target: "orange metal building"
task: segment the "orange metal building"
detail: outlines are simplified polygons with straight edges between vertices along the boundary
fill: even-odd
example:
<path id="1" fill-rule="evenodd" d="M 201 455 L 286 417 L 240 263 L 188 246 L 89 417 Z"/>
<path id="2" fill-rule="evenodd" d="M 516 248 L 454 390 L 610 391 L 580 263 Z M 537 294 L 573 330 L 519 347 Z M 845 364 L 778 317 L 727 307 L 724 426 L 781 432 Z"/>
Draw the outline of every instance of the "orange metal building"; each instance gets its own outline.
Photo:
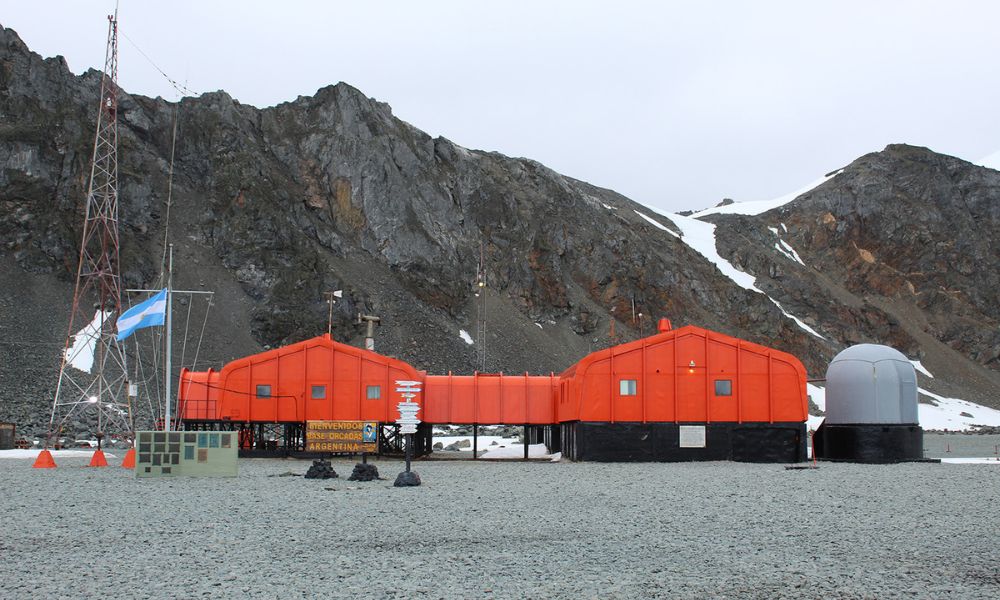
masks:
<path id="1" fill-rule="evenodd" d="M 181 372 L 178 406 L 186 428 L 241 428 L 244 445 L 268 443 L 278 427 L 286 449 L 300 448 L 305 420 L 364 420 L 394 423 L 399 397 L 393 382 L 402 379 L 422 381 L 421 413 L 428 451 L 431 424 L 508 424 L 534 426 L 535 440 L 541 431 L 551 449 L 563 448 L 570 458 L 585 460 L 693 460 L 697 459 L 804 460 L 807 409 L 805 368 L 793 355 L 692 326 L 672 330 L 664 319 L 657 334 L 590 354 L 558 376 L 487 374 L 430 376 L 397 359 L 338 343 L 326 335 L 233 361 L 219 371 Z"/>

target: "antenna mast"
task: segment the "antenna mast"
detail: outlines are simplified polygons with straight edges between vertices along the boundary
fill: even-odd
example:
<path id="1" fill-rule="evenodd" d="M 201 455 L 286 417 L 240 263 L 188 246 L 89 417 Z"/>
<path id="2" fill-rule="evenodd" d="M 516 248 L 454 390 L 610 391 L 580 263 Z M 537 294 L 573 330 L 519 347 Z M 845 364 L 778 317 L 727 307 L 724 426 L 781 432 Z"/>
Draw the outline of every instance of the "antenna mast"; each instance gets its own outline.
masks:
<path id="1" fill-rule="evenodd" d="M 106 431 L 121 434 L 130 439 L 134 431 L 127 392 L 127 376 L 124 349 L 116 340 L 115 318 L 121 313 L 121 284 L 119 268 L 117 122 L 118 94 L 117 78 L 118 62 L 117 12 L 109 17 L 105 67 L 101 80 L 100 101 L 82 234 L 77 276 L 67 336 L 45 444 L 46 448 L 70 418 L 74 417 L 94 428 L 99 450 Z M 98 462 L 96 452 L 92 465 Z"/>
<path id="2" fill-rule="evenodd" d="M 477 331 L 475 340 L 477 351 L 477 370 L 484 373 L 486 369 L 486 327 L 487 323 L 486 302 L 486 273 L 484 255 L 484 246 L 481 241 L 480 248 L 480 258 L 477 273 L 476 289 L 475 293 L 478 299 L 477 308 Z"/>

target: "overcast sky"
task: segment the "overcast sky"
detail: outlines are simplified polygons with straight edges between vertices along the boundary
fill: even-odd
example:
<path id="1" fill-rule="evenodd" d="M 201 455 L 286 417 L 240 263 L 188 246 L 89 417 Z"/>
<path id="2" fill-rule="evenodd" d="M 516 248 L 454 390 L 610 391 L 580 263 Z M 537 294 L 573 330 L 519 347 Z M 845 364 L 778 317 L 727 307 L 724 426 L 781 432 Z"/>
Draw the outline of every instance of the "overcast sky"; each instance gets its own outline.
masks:
<path id="1" fill-rule="evenodd" d="M 430 134 L 444 136 L 463 146 L 534 158 L 560 172 L 617 191 L 643 203 L 672 211 L 714 205 L 722 199 L 757 200 L 780 196 L 889 143 L 907 142 L 974 161 L 1000 149 L 1000 1 L 844 1 L 667 2 L 506 0 L 499 2 L 404 0 L 391 2 L 195 1 L 146 2 L 123 0 L 120 7 L 120 83 L 128 92 L 175 99 L 179 96 L 138 50 L 195 92 L 224 89 L 241 102 L 265 108 L 342 80 L 391 105 L 396 115 Z M 114 11 L 114 1 L 0 0 L 0 24 L 15 29 L 32 49 L 44 56 L 63 55 L 75 73 L 103 66 L 107 13 Z"/>

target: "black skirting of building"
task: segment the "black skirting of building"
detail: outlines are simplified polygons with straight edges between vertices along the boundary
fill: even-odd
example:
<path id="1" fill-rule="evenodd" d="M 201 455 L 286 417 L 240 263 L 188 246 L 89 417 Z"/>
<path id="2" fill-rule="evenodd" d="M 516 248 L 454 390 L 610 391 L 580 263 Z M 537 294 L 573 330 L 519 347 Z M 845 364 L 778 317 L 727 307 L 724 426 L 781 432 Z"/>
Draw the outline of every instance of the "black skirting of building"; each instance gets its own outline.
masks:
<path id="1" fill-rule="evenodd" d="M 570 422 L 546 428 L 545 441 L 550 452 L 562 451 L 563 457 L 576 461 L 617 462 L 645 462 L 730 461 L 774 463 L 794 463 L 806 460 L 806 423 L 642 423 Z"/>
<path id="2" fill-rule="evenodd" d="M 923 460 L 923 429 L 917 424 L 828 424 L 823 422 L 814 435 L 813 442 L 817 458 L 823 460 L 860 462 L 865 463 L 891 463 Z"/>

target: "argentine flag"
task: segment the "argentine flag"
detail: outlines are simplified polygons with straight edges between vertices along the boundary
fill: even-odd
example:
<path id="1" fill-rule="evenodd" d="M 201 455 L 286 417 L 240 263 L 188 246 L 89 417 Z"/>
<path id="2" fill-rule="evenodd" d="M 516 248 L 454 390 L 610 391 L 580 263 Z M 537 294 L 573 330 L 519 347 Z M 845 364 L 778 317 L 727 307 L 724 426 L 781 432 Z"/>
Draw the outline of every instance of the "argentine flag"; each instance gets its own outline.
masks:
<path id="1" fill-rule="evenodd" d="M 165 288 L 154 296 L 124 312 L 117 320 L 117 327 L 118 331 L 117 340 L 121 341 L 129 337 L 136 329 L 155 326 L 163 325 L 165 316 L 167 291 Z"/>

